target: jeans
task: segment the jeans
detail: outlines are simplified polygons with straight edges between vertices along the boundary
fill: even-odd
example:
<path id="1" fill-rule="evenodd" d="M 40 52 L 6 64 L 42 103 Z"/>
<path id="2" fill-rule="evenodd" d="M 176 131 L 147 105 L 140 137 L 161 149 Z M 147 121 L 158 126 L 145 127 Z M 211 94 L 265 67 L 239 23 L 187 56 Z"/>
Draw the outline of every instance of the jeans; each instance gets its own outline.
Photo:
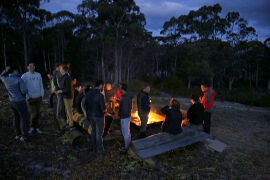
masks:
<path id="1" fill-rule="evenodd" d="M 30 99 L 26 101 L 27 103 L 28 110 L 30 115 L 30 127 L 35 128 L 39 128 L 39 120 L 40 110 L 40 106 L 42 99 L 41 97 L 37 98 Z"/>
<path id="2" fill-rule="evenodd" d="M 121 128 L 122 134 L 124 137 L 125 146 L 126 150 L 128 148 L 131 141 L 130 126 L 131 117 L 127 118 L 121 119 Z"/>
<path id="3" fill-rule="evenodd" d="M 56 94 L 55 93 L 51 93 L 49 99 L 50 104 L 50 108 L 53 108 L 54 106 L 54 104 L 53 99 Z"/>
<path id="4" fill-rule="evenodd" d="M 211 119 L 211 112 L 204 112 L 203 128 L 203 131 L 209 134 L 210 134 Z"/>
<path id="5" fill-rule="evenodd" d="M 146 131 L 147 125 L 149 114 L 149 112 L 142 112 L 144 113 L 139 113 L 139 115 L 141 122 L 141 128 L 140 132 L 143 133 L 147 132 Z"/>
<path id="6" fill-rule="evenodd" d="M 28 136 L 28 131 L 29 127 L 28 122 L 29 124 L 29 116 L 27 106 L 25 101 L 21 101 L 19 102 L 11 102 L 11 108 L 13 112 L 15 117 L 14 119 L 14 123 L 13 123 L 16 134 L 16 135 L 20 135 L 23 134 L 24 136 Z"/>
<path id="7" fill-rule="evenodd" d="M 57 105 L 56 116 L 57 118 L 61 118 L 66 119 L 65 108 L 62 94 L 57 94 Z"/>
<path id="8" fill-rule="evenodd" d="M 105 123 L 104 134 L 108 134 L 111 124 L 113 120 L 112 116 L 105 116 Z"/>
<path id="9" fill-rule="evenodd" d="M 63 98 L 66 112 L 67 120 L 67 124 L 71 127 L 75 126 L 74 125 L 72 114 L 72 99 L 69 99 Z"/>
<path id="10" fill-rule="evenodd" d="M 103 137 L 104 123 L 104 117 L 95 117 L 91 116 L 93 117 L 88 117 L 91 119 L 92 133 L 91 132 L 92 143 L 94 151 L 98 153 L 98 154 L 102 154 L 104 153 L 103 140 L 102 135 Z"/>

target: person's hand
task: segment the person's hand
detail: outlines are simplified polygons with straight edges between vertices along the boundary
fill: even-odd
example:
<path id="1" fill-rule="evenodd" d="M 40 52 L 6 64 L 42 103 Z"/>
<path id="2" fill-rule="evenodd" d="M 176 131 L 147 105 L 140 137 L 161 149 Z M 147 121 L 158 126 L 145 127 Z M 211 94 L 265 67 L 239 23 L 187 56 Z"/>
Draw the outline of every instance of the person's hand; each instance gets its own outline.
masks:
<path id="1" fill-rule="evenodd" d="M 101 94 L 105 96 L 105 93 L 104 88 L 101 92 Z"/>
<path id="2" fill-rule="evenodd" d="M 5 68 L 6 72 L 10 70 L 10 66 L 6 66 L 6 70 Z"/>

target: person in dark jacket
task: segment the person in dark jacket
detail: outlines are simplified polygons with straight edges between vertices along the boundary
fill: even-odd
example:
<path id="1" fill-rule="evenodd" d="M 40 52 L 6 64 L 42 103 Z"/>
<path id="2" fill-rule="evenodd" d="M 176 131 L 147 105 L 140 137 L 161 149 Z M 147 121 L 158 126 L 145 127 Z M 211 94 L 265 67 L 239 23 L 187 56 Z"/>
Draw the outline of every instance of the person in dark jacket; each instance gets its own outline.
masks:
<path id="1" fill-rule="evenodd" d="M 104 116 L 106 108 L 105 104 L 104 89 L 104 83 L 102 80 L 98 80 L 95 84 L 95 88 L 89 91 L 87 95 L 86 94 L 85 104 L 87 113 L 87 117 L 90 122 L 91 122 L 92 132 L 91 136 L 92 140 L 93 150 L 99 154 L 100 155 L 104 154 L 103 139 L 102 137 L 104 129 Z"/>
<path id="2" fill-rule="evenodd" d="M 77 97 L 80 93 L 82 89 L 82 85 L 80 84 L 76 84 L 75 87 L 74 91 L 73 106 L 75 109 L 76 105 L 76 101 Z M 74 83 L 73 86 L 74 88 Z"/>
<path id="3" fill-rule="evenodd" d="M 121 128 L 122 134 L 124 138 L 125 146 L 120 149 L 121 152 L 126 152 L 128 148 L 131 141 L 130 126 L 131 116 L 132 102 L 133 96 L 131 93 L 127 92 L 127 85 L 123 83 L 121 86 L 120 90 L 122 94 L 122 99 L 120 100 L 119 109 L 119 115 L 121 123 Z"/>
<path id="4" fill-rule="evenodd" d="M 57 101 L 56 112 L 56 117 L 59 118 L 66 119 L 65 107 L 64 104 L 63 97 L 61 93 L 56 93 Z M 55 92 L 58 92 L 56 91 L 60 90 L 60 84 L 62 80 L 62 76 L 60 72 L 60 69 L 62 65 L 60 64 L 56 64 L 55 69 L 53 73 L 53 80 L 55 87 Z"/>
<path id="5" fill-rule="evenodd" d="M 28 108 L 27 110 L 26 99 L 27 89 L 25 85 L 23 80 L 19 77 L 19 73 L 18 69 L 13 67 L 7 66 L 5 70 L 1 73 L 0 78 L 3 82 L 8 92 L 8 94 L 11 104 L 11 108 L 14 114 L 14 127 L 16 134 L 15 139 L 24 142 L 28 140 L 29 119 Z"/>
<path id="6" fill-rule="evenodd" d="M 149 95 L 150 91 L 150 87 L 149 85 L 145 85 L 142 90 L 137 96 L 137 102 L 138 114 L 140 118 L 141 122 L 140 138 L 141 137 L 142 138 L 146 137 L 146 133 L 147 123 L 149 117 L 150 109 L 151 99 Z"/>
<path id="7" fill-rule="evenodd" d="M 204 108 L 202 104 L 200 103 L 199 98 L 197 95 L 192 95 L 191 100 L 192 104 L 190 108 L 189 108 L 187 113 L 187 117 L 189 121 L 189 123 L 197 125 L 202 124 L 204 115 Z"/>
<path id="8" fill-rule="evenodd" d="M 67 118 L 67 122 L 69 126 L 69 128 L 73 128 L 74 126 L 74 124 L 72 116 L 72 105 L 73 93 L 73 89 L 70 75 L 67 73 L 68 69 L 67 66 L 63 65 L 62 67 L 61 65 L 60 71 L 62 75 L 62 79 L 60 83 L 60 90 L 57 91 L 58 94 L 61 93 L 63 97 L 66 113 Z"/>
<path id="9" fill-rule="evenodd" d="M 162 125 L 162 130 L 163 132 L 167 132 L 171 134 L 178 134 L 182 132 L 181 124 L 182 122 L 182 115 L 180 109 L 181 105 L 179 101 L 177 99 L 173 98 L 170 101 L 170 106 L 166 106 L 161 109 L 161 112 L 166 115 L 166 118 Z"/>

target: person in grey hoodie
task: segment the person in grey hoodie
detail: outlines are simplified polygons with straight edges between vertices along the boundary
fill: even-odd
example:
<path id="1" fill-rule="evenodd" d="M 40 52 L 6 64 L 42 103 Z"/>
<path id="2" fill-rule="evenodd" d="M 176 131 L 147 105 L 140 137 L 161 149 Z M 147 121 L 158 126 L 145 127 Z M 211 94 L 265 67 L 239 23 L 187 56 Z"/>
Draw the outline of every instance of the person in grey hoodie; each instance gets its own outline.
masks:
<path id="1" fill-rule="evenodd" d="M 122 93 L 122 99 L 120 100 L 119 111 L 119 115 L 121 122 L 121 128 L 122 134 L 124 138 L 125 146 L 121 148 L 120 149 L 121 152 L 126 152 L 128 148 L 131 141 L 130 125 L 131 117 L 132 102 L 133 96 L 131 93 L 127 92 L 127 85 L 123 83 L 124 84 L 121 84 L 120 92 Z"/>
<path id="2" fill-rule="evenodd" d="M 25 95 L 26 97 L 27 90 L 23 81 L 19 76 L 19 73 L 17 68 L 15 68 L 7 66 L 5 70 L 1 73 L 0 78 L 3 82 L 8 92 L 8 95 L 11 102 L 11 108 L 13 112 L 15 117 L 14 120 L 14 127 L 16 134 L 16 135 L 15 139 L 23 142 L 28 140 L 28 128 L 29 130 L 28 124 L 29 120 L 29 116 L 25 100 Z"/>
<path id="3" fill-rule="evenodd" d="M 42 101 L 42 97 L 44 96 L 44 91 L 42 79 L 42 78 L 40 74 L 41 73 L 35 72 L 35 64 L 32 62 L 28 62 L 27 69 L 28 67 L 28 72 L 24 73 L 22 76 L 22 78 L 25 84 L 28 91 L 26 95 L 27 102 L 27 106 L 30 114 L 30 125 L 29 134 L 31 134 L 35 131 L 40 134 L 44 133 L 40 130 L 39 123 L 40 105 Z"/>

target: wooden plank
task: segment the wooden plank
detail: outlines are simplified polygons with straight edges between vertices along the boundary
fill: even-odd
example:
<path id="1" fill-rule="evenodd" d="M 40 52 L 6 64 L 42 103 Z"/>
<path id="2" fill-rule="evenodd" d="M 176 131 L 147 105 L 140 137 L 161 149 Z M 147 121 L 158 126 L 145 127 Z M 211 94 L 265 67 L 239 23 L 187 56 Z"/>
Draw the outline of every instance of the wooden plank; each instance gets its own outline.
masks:
<path id="1" fill-rule="evenodd" d="M 221 153 L 222 152 L 227 148 L 227 145 L 218 140 L 214 139 L 216 140 L 211 140 L 207 146 L 212 149 Z"/>
<path id="2" fill-rule="evenodd" d="M 136 150 L 143 149 L 154 146 L 159 146 L 157 145 L 165 144 L 170 142 L 175 141 L 182 138 L 187 136 L 192 137 L 190 136 L 195 136 L 200 133 L 199 132 L 197 127 L 184 127 L 182 133 L 175 135 L 174 135 L 167 133 L 162 132 L 151 136 L 145 137 L 147 138 L 139 139 L 131 142 L 135 145 Z"/>
<path id="3" fill-rule="evenodd" d="M 166 144 L 162 144 L 158 146 L 154 146 L 146 148 L 146 149 L 136 150 L 137 155 L 143 159 L 149 158 L 169 151 L 172 150 L 189 145 L 205 140 L 205 139 L 210 137 L 210 135 L 202 132 L 203 133 L 200 133 L 196 136 L 189 137 L 185 137 L 181 139 L 176 140 Z"/>

